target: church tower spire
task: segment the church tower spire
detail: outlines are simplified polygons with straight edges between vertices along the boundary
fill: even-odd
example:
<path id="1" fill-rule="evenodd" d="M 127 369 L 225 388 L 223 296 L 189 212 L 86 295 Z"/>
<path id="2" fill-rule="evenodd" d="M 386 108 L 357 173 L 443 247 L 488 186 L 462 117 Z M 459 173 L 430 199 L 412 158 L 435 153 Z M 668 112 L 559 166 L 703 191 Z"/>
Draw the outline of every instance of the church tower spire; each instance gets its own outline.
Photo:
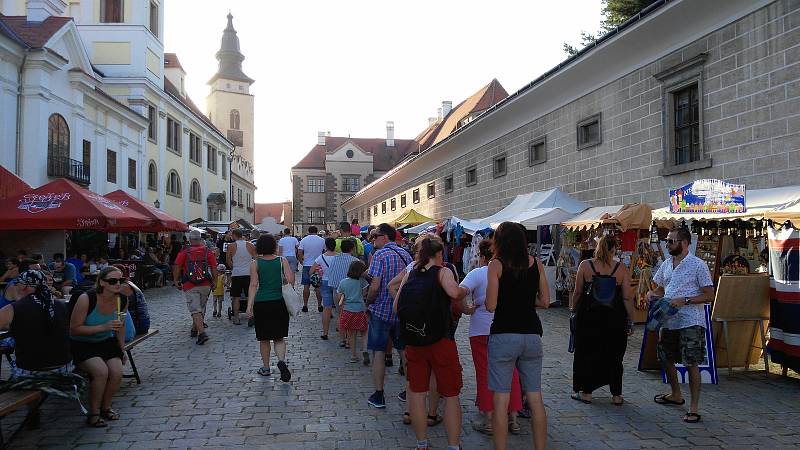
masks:
<path id="1" fill-rule="evenodd" d="M 207 84 L 212 85 L 217 79 L 221 79 L 244 82 L 251 85 L 254 81 L 242 72 L 242 62 L 245 58 L 240 50 L 239 39 L 232 23 L 233 17 L 230 11 L 227 16 L 227 25 L 223 32 L 220 49 L 216 54 L 216 58 L 219 62 L 219 67 L 217 72 Z"/>

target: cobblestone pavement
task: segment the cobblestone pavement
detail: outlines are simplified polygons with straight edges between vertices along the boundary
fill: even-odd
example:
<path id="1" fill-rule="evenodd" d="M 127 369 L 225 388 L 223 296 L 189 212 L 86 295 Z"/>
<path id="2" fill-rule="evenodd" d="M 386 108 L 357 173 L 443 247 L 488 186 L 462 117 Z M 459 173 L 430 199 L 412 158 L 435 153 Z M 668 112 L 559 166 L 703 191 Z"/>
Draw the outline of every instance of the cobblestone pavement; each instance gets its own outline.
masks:
<path id="1" fill-rule="evenodd" d="M 39 430 L 23 430 L 12 444 L 12 448 L 160 448 L 171 447 L 305 449 L 412 448 L 414 440 L 411 428 L 400 422 L 403 405 L 395 398 L 403 383 L 395 364 L 386 380 L 387 410 L 370 409 L 365 401 L 373 391 L 369 368 L 349 362 L 349 355 L 338 347 L 336 339 L 320 341 L 320 314 L 310 311 L 291 323 L 288 361 L 294 376 L 290 383 L 281 383 L 275 375 L 263 378 L 254 372 L 260 365 L 253 328 L 232 325 L 226 318 L 208 318 L 210 342 L 198 347 L 189 337 L 189 319 L 180 293 L 170 288 L 146 291 L 153 324 L 161 333 L 135 348 L 135 358 L 143 379 L 141 386 L 126 378 L 114 405 L 123 418 L 104 429 L 87 429 L 74 403 L 51 398 L 44 406 Z M 585 405 L 570 399 L 571 357 L 566 351 L 567 312 L 562 308 L 541 312 L 545 333 L 543 391 L 547 407 L 550 448 L 790 448 L 800 444 L 800 379 L 763 376 L 763 372 L 737 372 L 731 379 L 721 370 L 719 386 L 703 386 L 701 405 L 702 423 L 689 425 L 682 422 L 683 408 L 659 406 L 652 401 L 654 394 L 666 391 L 658 373 L 642 373 L 635 370 L 641 339 L 641 327 L 631 340 L 625 362 L 624 407 L 611 406 L 608 389 L 597 391 L 594 404 Z M 464 319 L 457 334 L 466 383 L 462 395 L 465 425 L 462 438 L 464 449 L 491 448 L 491 439 L 472 430 L 468 423 L 476 414 L 474 403 L 474 374 Z M 530 425 L 523 422 L 521 436 L 510 436 L 509 446 L 516 449 L 531 448 Z M 442 425 L 429 429 L 434 448 L 446 447 Z M 20 413 L 2 421 L 8 431 Z"/>

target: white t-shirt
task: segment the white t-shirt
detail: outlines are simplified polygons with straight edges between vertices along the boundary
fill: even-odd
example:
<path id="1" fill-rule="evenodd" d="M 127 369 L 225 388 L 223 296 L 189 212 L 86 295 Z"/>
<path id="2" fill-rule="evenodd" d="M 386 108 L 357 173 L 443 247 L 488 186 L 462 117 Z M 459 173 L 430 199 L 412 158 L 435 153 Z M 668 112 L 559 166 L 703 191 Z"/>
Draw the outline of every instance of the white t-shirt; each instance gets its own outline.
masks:
<path id="1" fill-rule="evenodd" d="M 325 250 L 325 240 L 321 237 L 315 234 L 311 234 L 304 237 L 299 243 L 299 248 L 303 250 L 303 266 L 312 266 L 315 261 Z"/>
<path id="2" fill-rule="evenodd" d="M 316 258 L 314 262 L 319 265 L 322 276 L 322 280 L 327 281 L 328 279 L 328 272 L 329 266 L 333 264 L 336 255 L 330 256 L 325 256 L 323 253 Z M 323 285 L 327 286 L 327 283 L 323 283 Z"/>
<path id="3" fill-rule="evenodd" d="M 282 256 L 287 257 L 287 256 L 296 257 L 296 246 L 298 245 L 298 241 L 295 237 L 291 236 L 284 236 L 278 241 L 278 245 L 279 245 L 282 251 Z"/>
<path id="4" fill-rule="evenodd" d="M 488 283 L 488 266 L 483 266 L 474 269 L 467 274 L 459 285 L 469 290 L 473 298 L 473 302 L 476 307 L 474 314 L 470 317 L 469 337 L 478 336 L 489 335 L 494 314 L 486 310 L 485 305 L 486 290 Z"/>

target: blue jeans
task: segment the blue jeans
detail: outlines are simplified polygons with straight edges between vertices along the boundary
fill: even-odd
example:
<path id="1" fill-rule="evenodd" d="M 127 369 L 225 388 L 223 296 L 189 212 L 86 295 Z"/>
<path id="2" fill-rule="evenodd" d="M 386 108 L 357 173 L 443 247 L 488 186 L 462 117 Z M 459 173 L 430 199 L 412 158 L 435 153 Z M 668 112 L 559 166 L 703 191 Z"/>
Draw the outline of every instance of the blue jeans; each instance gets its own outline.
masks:
<path id="1" fill-rule="evenodd" d="M 320 289 L 320 293 L 322 298 L 322 303 L 323 307 L 327 307 L 330 308 L 334 306 L 335 297 L 334 296 L 334 289 L 327 284 L 327 280 L 324 280 L 322 284 L 319 289 Z"/>

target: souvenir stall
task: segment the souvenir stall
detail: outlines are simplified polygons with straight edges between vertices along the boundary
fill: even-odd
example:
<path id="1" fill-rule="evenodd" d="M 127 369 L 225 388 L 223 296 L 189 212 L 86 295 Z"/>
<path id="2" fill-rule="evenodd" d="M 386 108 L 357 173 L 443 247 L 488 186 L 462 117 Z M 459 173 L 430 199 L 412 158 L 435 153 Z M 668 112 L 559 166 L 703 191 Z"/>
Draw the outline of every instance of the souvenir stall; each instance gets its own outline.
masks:
<path id="1" fill-rule="evenodd" d="M 652 210 L 648 205 L 636 203 L 619 206 L 594 207 L 561 224 L 564 230 L 562 234 L 562 247 L 557 261 L 556 294 L 563 304 L 567 304 L 569 296 L 574 288 L 576 272 L 580 262 L 593 256 L 596 240 L 605 235 L 614 235 L 620 243 L 618 258 L 630 271 L 632 278 L 632 286 L 637 295 L 635 301 L 635 322 L 640 323 L 646 321 L 647 311 L 646 291 L 650 289 L 654 270 L 660 260 L 657 248 L 650 245 L 650 229 L 652 221 Z"/>

